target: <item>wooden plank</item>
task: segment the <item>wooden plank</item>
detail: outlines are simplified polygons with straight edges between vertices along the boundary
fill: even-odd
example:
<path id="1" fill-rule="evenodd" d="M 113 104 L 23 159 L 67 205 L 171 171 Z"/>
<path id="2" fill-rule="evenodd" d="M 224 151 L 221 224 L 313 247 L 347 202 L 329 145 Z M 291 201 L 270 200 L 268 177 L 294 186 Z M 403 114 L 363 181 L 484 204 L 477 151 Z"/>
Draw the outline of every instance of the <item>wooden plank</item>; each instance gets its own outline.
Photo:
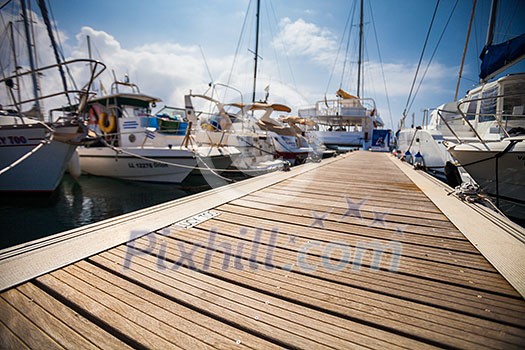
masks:
<path id="1" fill-rule="evenodd" d="M 266 198 L 270 198 L 281 201 L 283 205 L 291 205 L 298 201 L 294 196 L 273 193 L 267 194 L 262 191 L 251 193 L 250 196 Z M 416 211 L 412 210 L 400 209 L 389 207 L 388 210 L 389 214 L 411 217 L 419 217 L 422 215 Z M 385 209 L 384 207 L 379 207 L 374 203 L 367 202 L 362 203 L 360 210 L 370 212 L 370 213 L 379 212 L 383 213 Z M 447 218 L 440 212 L 426 212 L 424 214 L 425 218 L 440 221 L 447 221 Z M 315 205 L 332 206 L 335 204 L 332 200 L 319 198 L 315 199 Z M 347 208 L 344 198 L 339 203 L 338 207 Z"/>
<path id="2" fill-rule="evenodd" d="M 349 198 L 355 201 L 373 201 L 373 204 L 379 208 L 388 209 L 393 206 L 400 209 L 414 210 L 414 206 L 417 206 L 419 212 L 423 214 L 427 212 L 432 213 L 441 213 L 429 199 L 425 197 L 412 198 L 413 194 L 407 194 L 396 196 L 389 194 L 385 194 L 383 187 L 378 187 L 373 190 L 369 190 L 365 192 L 354 191 L 350 188 L 338 188 L 337 191 L 333 190 L 333 184 L 327 181 L 318 181 L 314 187 L 309 188 L 302 187 L 294 183 L 290 185 L 281 184 L 281 187 L 275 186 L 266 188 L 257 192 L 268 194 L 274 193 L 278 195 L 283 195 L 296 197 L 314 201 L 318 199 L 325 200 L 329 200 L 334 196 L 340 197 L 343 193 Z M 308 184 L 309 187 L 312 185 Z"/>
<path id="3" fill-rule="evenodd" d="M 157 335 L 159 328 L 160 322 L 148 318 L 148 323 L 144 325 L 144 321 L 139 314 L 133 313 L 131 307 L 126 307 L 120 304 L 121 310 L 115 310 L 115 306 L 109 307 L 102 303 L 107 300 L 111 296 L 105 296 L 100 300 L 96 300 L 88 295 L 84 294 L 83 282 L 61 271 L 57 271 L 54 273 L 41 276 L 36 280 L 42 285 L 67 298 L 70 302 L 75 304 L 75 309 L 90 314 L 90 318 L 94 318 L 98 319 L 122 334 L 132 338 L 135 342 L 134 347 L 164 348 L 168 349 L 175 348 L 183 348 Z M 73 286 L 53 275 L 56 273 L 60 277 L 69 281 Z M 131 316 L 125 313 L 130 310 Z"/>
<path id="4" fill-rule="evenodd" d="M 2 322 L 0 320 L 0 333 L 1 347 L 5 349 L 29 349 L 29 347 L 17 336 Z"/>
<path id="5" fill-rule="evenodd" d="M 409 171 L 406 165 L 396 160 L 391 160 L 419 187 L 423 190 L 436 205 L 450 220 L 472 243 L 487 259 L 509 282 L 524 298 L 525 296 L 525 263 L 525 245 L 510 234 L 506 233 L 499 227 L 482 215 L 464 203 L 453 197 L 447 196 L 445 192 L 434 183 L 429 180 L 424 176 L 415 171 Z M 525 235 L 525 228 L 521 233 Z"/>
<path id="6" fill-rule="evenodd" d="M 203 315 L 139 286 L 84 261 L 65 268 L 77 277 L 87 281 L 114 296 L 118 296 L 119 300 L 134 306 L 145 314 L 160 320 L 169 320 L 170 325 L 191 336 L 202 341 L 215 348 L 221 349 L 234 347 L 262 348 L 269 349 L 278 347 L 274 344 L 270 343 L 235 328 Z"/>
<path id="7" fill-rule="evenodd" d="M 317 212 L 296 210 L 295 212 L 289 212 L 277 209 L 273 211 L 265 210 L 261 210 L 252 206 L 241 206 L 229 204 L 225 204 L 216 208 L 217 211 L 224 212 L 224 215 L 216 220 L 225 221 L 238 222 L 238 217 L 243 217 L 248 218 L 252 227 L 258 218 L 264 218 L 264 221 L 271 221 L 280 226 L 286 227 L 286 225 L 310 228 L 321 228 L 325 231 L 334 233 L 339 232 L 357 237 L 392 238 L 392 234 L 397 234 L 403 243 L 410 243 L 415 246 L 420 246 L 424 249 L 429 248 L 443 249 L 462 253 L 466 256 L 471 257 L 480 255 L 468 240 L 458 240 L 455 232 L 447 232 L 439 234 L 436 231 L 429 235 L 419 232 L 413 233 L 406 227 L 401 227 L 397 225 L 390 225 L 389 227 L 380 220 L 375 222 L 371 222 L 367 225 L 363 223 L 356 223 L 352 220 L 347 220 L 346 217 L 337 215 L 330 212 Z M 317 221 L 315 220 L 317 215 L 322 218 Z"/>
<path id="8" fill-rule="evenodd" d="M 2 298 L 8 302 L 22 314 L 29 319 L 39 328 L 52 338 L 64 348 L 75 349 L 92 349 L 94 345 L 73 330 L 66 324 L 49 313 L 24 295 L 16 289 L 12 289 L 2 294 Z"/>
<path id="9" fill-rule="evenodd" d="M 131 347 L 76 312 L 60 302 L 31 283 L 26 283 L 17 287 L 17 289 L 33 302 L 52 314 L 70 327 L 76 332 L 86 338 L 96 346 L 100 348 L 115 349 L 131 349 Z"/>
<path id="10" fill-rule="evenodd" d="M 265 229 L 269 231 L 273 229 L 277 230 L 284 235 L 286 239 L 292 236 L 299 246 L 307 244 L 304 240 L 314 240 L 328 244 L 335 242 L 343 242 L 354 249 L 360 245 L 376 241 L 386 245 L 393 241 L 401 243 L 403 263 L 412 262 L 417 264 L 419 268 L 438 267 L 438 269 L 444 270 L 453 275 L 459 274 L 466 278 L 469 272 L 473 274 L 472 278 L 483 273 L 491 279 L 496 275 L 497 281 L 501 280 L 497 274 L 480 254 L 469 254 L 457 249 L 451 244 L 444 245 L 440 242 L 433 243 L 421 239 L 423 245 L 419 246 L 416 238 L 412 239 L 407 234 L 403 235 L 390 231 L 370 228 L 364 233 L 357 230 L 356 233 L 346 231 L 342 225 L 330 225 L 330 222 L 325 222 L 324 228 L 311 226 L 306 224 L 300 226 L 293 224 L 288 224 L 286 220 L 276 222 L 269 219 L 258 219 L 251 216 L 249 220 L 244 216 L 228 212 L 200 227 L 210 230 L 216 225 L 227 225 L 231 224 L 238 225 L 234 230 L 247 229 Z M 453 250 L 454 255 L 447 254 Z M 331 227 L 339 227 L 336 231 Z M 296 222 L 300 219 L 290 219 Z M 248 221 L 250 224 L 240 224 Z M 441 268 L 435 263 L 441 263 Z M 510 291 L 514 293 L 512 287 Z"/>
<path id="11" fill-rule="evenodd" d="M 212 278 L 204 274 L 185 269 L 155 269 L 156 257 L 148 255 L 134 258 L 131 267 L 123 270 L 120 266 L 127 260 L 125 249 L 117 248 L 90 259 L 111 269 L 116 273 L 121 273 L 131 278 L 139 280 L 162 292 L 214 313 L 255 332 L 277 339 L 284 347 L 319 348 L 332 347 L 341 348 L 369 346 L 394 348 L 396 342 L 415 345 L 413 341 L 392 335 L 384 336 L 378 336 L 382 331 L 368 327 L 363 327 L 356 323 L 347 324 L 344 320 L 312 310 L 307 310 L 303 307 L 288 303 L 281 307 L 278 314 L 273 312 L 274 307 L 283 303 L 277 299 L 268 295 L 257 294 L 247 298 L 240 294 L 231 292 L 226 288 L 217 287 Z M 229 282 L 218 282 L 224 284 Z"/>
<path id="12" fill-rule="evenodd" d="M 520 342 L 525 335 L 525 331 L 513 327 L 500 325 L 476 318 L 401 301 L 403 307 L 394 307 L 390 303 L 398 300 L 378 295 L 359 298 L 354 297 L 356 291 L 350 288 L 342 288 L 340 293 L 333 293 L 337 286 L 331 284 L 325 280 L 321 283 L 316 283 L 314 279 L 296 274 L 292 278 L 291 273 L 286 275 L 276 270 L 259 269 L 255 270 L 247 269 L 223 269 L 222 255 L 214 254 L 209 268 L 206 273 L 234 282 L 233 286 L 241 286 L 290 300 L 291 298 L 302 305 L 308 304 L 318 310 L 322 308 L 328 312 L 336 312 L 343 317 L 359 318 L 368 324 L 373 323 L 415 336 L 428 338 L 435 342 L 456 346 L 466 347 L 473 342 L 479 345 L 488 344 L 498 347 L 507 347 Z M 179 259 L 177 245 L 180 243 L 174 240 L 177 236 L 158 236 L 158 244 L 165 244 L 165 256 L 167 265 Z M 194 257 L 199 260 L 203 259 L 210 251 L 197 250 Z M 369 306 L 372 299 L 378 299 L 378 302 Z M 232 287 L 232 291 L 244 291 L 237 287 Z M 246 263 L 250 256 L 246 255 L 243 259 Z M 465 333 L 468 328 L 469 332 Z"/>
<path id="13" fill-rule="evenodd" d="M 22 339 L 25 345 L 30 348 L 57 349 L 65 349 L 55 341 L 6 301 L 2 298 L 0 298 L 0 321 L 16 336 L 20 339 Z"/>
<path id="14" fill-rule="evenodd" d="M 414 277 L 409 277 L 386 271 L 373 271 L 365 267 L 346 275 L 338 275 L 319 266 L 321 260 L 318 255 L 308 254 L 310 259 L 308 263 L 318 267 L 314 272 L 302 271 L 297 272 L 303 274 L 329 280 L 349 286 L 418 302 L 439 307 L 455 310 L 485 318 L 518 324 L 522 324 L 525 307 L 521 300 L 495 295 L 485 291 L 473 290 L 469 288 L 429 281 Z M 272 267 L 280 269 L 284 266 L 290 266 L 297 263 L 297 253 L 290 252 L 289 247 L 281 248 L 278 243 L 272 251 Z M 209 231 L 200 231 L 196 228 L 187 231 L 190 238 L 183 240 L 191 247 L 192 242 L 198 242 L 200 248 L 208 243 Z M 267 231 L 259 248 L 260 254 L 267 255 L 268 250 L 267 237 L 271 234 Z M 240 230 L 227 231 L 218 227 L 217 232 L 228 235 L 237 235 Z M 235 242 L 225 240 L 218 240 L 216 244 L 223 243 L 235 247 Z M 266 257 L 262 256 L 258 262 L 259 266 L 265 266 Z M 175 235 L 178 239 L 183 239 L 182 230 Z M 181 245 L 181 249 L 190 250 L 187 246 Z M 294 274 L 295 270 L 282 272 Z M 251 234 L 244 238 L 251 241 Z M 254 248 L 246 245 L 246 251 Z M 382 283 L 377 283 L 378 279 Z"/>
<path id="15" fill-rule="evenodd" d="M 228 203 L 249 206 L 264 205 L 277 206 L 286 210 L 300 209 L 319 212 L 331 212 L 337 215 L 343 216 L 348 210 L 348 205 L 342 206 L 336 202 L 331 205 L 321 205 L 317 203 L 311 203 L 299 202 L 283 204 L 282 201 L 271 198 L 258 197 L 252 196 L 246 196 Z M 422 228 L 427 228 L 431 231 L 449 230 L 453 232 L 457 232 L 456 239 L 467 239 L 448 221 L 442 221 L 434 220 L 418 217 L 410 217 L 388 213 L 386 222 L 395 225 L 403 227 L 418 226 Z M 361 217 L 348 215 L 345 219 L 352 223 L 368 225 L 372 223 L 376 218 L 377 214 L 367 211 L 360 211 Z"/>

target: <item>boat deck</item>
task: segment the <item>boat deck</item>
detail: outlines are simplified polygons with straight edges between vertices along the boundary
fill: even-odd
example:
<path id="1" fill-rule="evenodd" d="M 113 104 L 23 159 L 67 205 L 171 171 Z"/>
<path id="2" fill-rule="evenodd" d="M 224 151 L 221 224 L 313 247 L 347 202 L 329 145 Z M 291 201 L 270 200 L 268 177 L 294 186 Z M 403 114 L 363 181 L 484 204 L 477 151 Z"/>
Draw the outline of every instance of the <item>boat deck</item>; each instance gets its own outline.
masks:
<path id="1" fill-rule="evenodd" d="M 428 180 L 417 179 L 418 174 L 385 153 L 355 152 L 318 163 L 293 168 L 290 172 L 270 174 L 84 227 L 22 246 L 0 252 L 0 348 L 160 348 L 202 349 L 207 348 L 389 348 L 472 348 L 523 349 L 525 345 L 525 301 L 523 297 L 523 241 L 510 235 L 501 252 L 474 234 L 465 232 L 477 225 L 484 227 L 484 235 L 498 237 L 503 234 L 484 222 L 466 204 L 456 201 L 463 211 L 445 215 L 442 204 L 454 199 Z M 467 215 L 472 222 L 460 222 Z"/>

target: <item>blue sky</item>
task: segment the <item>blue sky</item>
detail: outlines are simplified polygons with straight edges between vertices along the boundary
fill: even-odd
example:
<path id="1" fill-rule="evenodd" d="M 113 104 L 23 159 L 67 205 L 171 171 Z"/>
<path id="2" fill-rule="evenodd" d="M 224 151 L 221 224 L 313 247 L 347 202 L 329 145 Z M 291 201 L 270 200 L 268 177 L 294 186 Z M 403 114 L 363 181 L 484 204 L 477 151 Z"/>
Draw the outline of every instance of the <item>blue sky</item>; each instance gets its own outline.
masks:
<path id="1" fill-rule="evenodd" d="M 255 0 L 235 0 L 205 0 L 199 1 L 167 0 L 89 0 L 50 0 L 51 10 L 61 32 L 62 43 L 66 57 L 83 57 L 87 56 L 86 35 L 90 35 L 95 57 L 106 63 L 109 71 L 114 70 L 118 78 L 128 73 L 132 81 L 139 84 L 142 92 L 162 98 L 160 105 L 183 106 L 183 96 L 190 91 L 205 92 L 209 82 L 230 83 L 246 95 L 251 94 L 253 70 L 253 56 L 248 50 L 254 47 Z M 270 101 L 286 103 L 296 111 L 298 107 L 313 104 L 318 100 L 333 98 L 340 85 L 350 93 L 356 94 L 356 26 L 352 27 L 350 41 L 344 25 L 355 4 L 349 0 L 261 0 L 261 22 L 260 65 L 258 85 L 262 97 L 264 87 L 270 85 Z M 365 0 L 365 83 L 363 96 L 375 97 L 378 109 L 387 126 L 396 128 L 406 104 L 415 71 L 436 3 L 432 0 Z M 453 99 L 472 1 L 459 0 L 448 26 L 410 111 L 420 120 L 423 108 L 432 108 Z M 459 96 L 476 84 L 479 64 L 478 56 L 485 40 L 490 0 L 479 0 Z M 524 33 L 525 1 L 518 0 L 504 6 L 501 16 L 506 22 L 499 25 L 500 38 Z M 441 0 L 421 70 L 425 69 L 456 0 Z M 103 85 L 108 89 L 113 77 L 108 73 L 102 76 Z M 245 30 L 240 40 L 241 29 L 248 9 Z M 522 62 L 512 70 L 524 72 Z M 238 53 L 233 70 L 232 65 L 237 48 Z M 345 57 L 347 41 L 349 54 Z M 385 97 L 388 92 L 390 108 Z"/>

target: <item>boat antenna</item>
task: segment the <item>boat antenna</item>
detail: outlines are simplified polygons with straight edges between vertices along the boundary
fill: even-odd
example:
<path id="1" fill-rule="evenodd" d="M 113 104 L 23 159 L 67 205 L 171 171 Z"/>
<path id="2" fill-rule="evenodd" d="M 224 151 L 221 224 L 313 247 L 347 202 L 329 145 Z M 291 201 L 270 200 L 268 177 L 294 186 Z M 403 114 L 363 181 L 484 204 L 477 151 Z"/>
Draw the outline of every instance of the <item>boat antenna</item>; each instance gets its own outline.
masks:
<path id="1" fill-rule="evenodd" d="M 457 98 L 461 79 L 465 60 L 468 47 L 469 40 L 472 26 L 474 17 L 477 0 L 473 0 L 473 5 L 470 19 L 465 43 L 460 68 L 458 75 L 457 83 L 454 97 L 454 101 L 457 101 Z"/>
<path id="2" fill-rule="evenodd" d="M 260 15 L 260 0 L 257 0 L 256 19 L 256 24 L 255 43 L 254 64 L 254 76 L 253 87 L 252 102 L 255 102 L 256 88 L 257 70 L 258 64 L 258 60 L 259 54 L 258 56 L 259 42 L 259 37 Z"/>
<path id="3" fill-rule="evenodd" d="M 363 7 L 363 0 L 361 0 L 360 5 L 360 13 L 359 34 L 359 45 L 358 66 L 357 87 L 357 96 L 360 97 L 361 75 L 362 71 L 361 67 L 362 63 L 363 47 Z"/>

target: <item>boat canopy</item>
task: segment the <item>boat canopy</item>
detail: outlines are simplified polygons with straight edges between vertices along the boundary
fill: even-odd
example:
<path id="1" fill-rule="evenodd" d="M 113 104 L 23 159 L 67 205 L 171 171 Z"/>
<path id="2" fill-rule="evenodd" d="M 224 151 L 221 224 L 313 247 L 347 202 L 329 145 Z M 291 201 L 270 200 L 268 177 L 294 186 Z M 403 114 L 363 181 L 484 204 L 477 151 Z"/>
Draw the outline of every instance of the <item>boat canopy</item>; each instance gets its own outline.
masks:
<path id="1" fill-rule="evenodd" d="M 336 93 L 337 96 L 342 98 L 345 99 L 359 99 L 359 97 L 352 95 L 346 92 L 342 89 L 339 89 Z"/>
<path id="2" fill-rule="evenodd" d="M 490 45 L 485 47 L 481 53 L 480 58 L 482 61 L 480 73 L 480 79 L 485 81 L 514 64 L 525 57 L 525 33 L 514 38 L 499 44 Z"/>
<path id="3" fill-rule="evenodd" d="M 317 124 L 314 120 L 305 118 L 302 118 L 298 116 L 287 116 L 283 118 L 281 118 L 281 121 L 290 124 L 299 124 L 309 126 L 314 126 Z"/>
<path id="4" fill-rule="evenodd" d="M 287 112 L 287 113 L 291 112 L 291 108 L 285 105 L 281 104 L 273 104 L 261 103 L 257 102 L 252 104 L 234 103 L 228 104 L 225 106 L 231 106 L 239 108 L 244 108 L 248 106 L 249 106 L 248 110 L 261 110 L 272 109 L 275 111 L 283 112 Z"/>

